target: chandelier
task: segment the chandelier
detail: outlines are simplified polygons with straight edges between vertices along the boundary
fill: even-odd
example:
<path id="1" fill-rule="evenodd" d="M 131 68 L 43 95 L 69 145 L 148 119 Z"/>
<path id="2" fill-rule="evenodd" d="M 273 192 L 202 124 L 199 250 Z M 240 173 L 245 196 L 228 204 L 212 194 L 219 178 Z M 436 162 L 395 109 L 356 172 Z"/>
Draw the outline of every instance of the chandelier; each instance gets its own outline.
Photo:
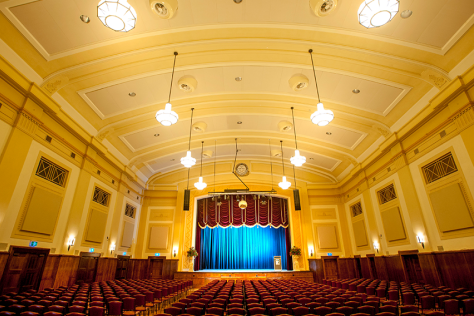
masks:
<path id="1" fill-rule="evenodd" d="M 200 173 L 199 182 L 194 183 L 194 185 L 198 190 L 202 190 L 207 187 L 207 185 L 204 181 L 203 183 L 202 171 L 202 167 L 203 151 L 203 145 L 204 141 L 202 141 L 201 159 L 201 168 Z M 189 150 L 188 152 L 190 153 Z"/>
<path id="2" fill-rule="evenodd" d="M 295 156 L 291 157 L 290 160 L 293 165 L 299 167 L 303 165 L 306 161 L 306 157 L 300 155 L 300 153 L 297 147 L 296 130 L 294 116 L 294 111 L 293 113 L 294 108 L 292 106 L 291 109 L 292 111 L 293 125 L 295 140 L 295 144 L 296 148 L 295 151 Z"/>
<path id="3" fill-rule="evenodd" d="M 382 26 L 391 21 L 398 12 L 399 10 L 399 0 L 364 0 L 360 6 L 358 11 L 358 15 L 359 23 L 363 26 L 367 28 L 374 28 Z"/>
<path id="4" fill-rule="evenodd" d="M 319 92 L 314 65 L 314 63 L 312 55 L 313 50 L 311 48 L 309 51 L 311 58 L 313 71 L 315 82 L 318 99 L 317 110 L 311 115 L 311 119 L 312 123 L 317 125 L 320 126 L 325 126 L 329 124 L 334 118 L 334 115 L 332 111 L 324 109 L 323 103 L 321 103 Z"/>
<path id="5" fill-rule="evenodd" d="M 283 171 L 283 175 L 282 182 L 279 183 L 279 187 L 283 189 L 284 190 L 288 189 L 291 185 L 291 183 L 287 181 L 285 174 L 284 168 L 283 153 L 282 145 L 282 141 L 280 141 L 281 145 L 281 153 L 282 159 Z"/>
<path id="6" fill-rule="evenodd" d="M 160 110 L 157 112 L 155 117 L 158 122 L 164 126 L 170 126 L 178 122 L 178 114 L 175 112 L 171 110 L 172 105 L 171 105 L 170 101 L 172 89 L 174 73 L 175 69 L 176 57 L 179 54 L 176 52 L 174 52 L 174 60 L 171 81 L 170 86 L 169 97 L 168 101 L 165 106 L 165 110 Z"/>
<path id="7" fill-rule="evenodd" d="M 101 0 L 97 7 L 97 16 L 105 26 L 115 31 L 120 32 L 127 32 L 135 28 L 137 17 L 136 11 L 134 9 L 126 0 Z"/>
<path id="8" fill-rule="evenodd" d="M 185 157 L 181 158 L 181 162 L 186 168 L 190 168 L 196 163 L 196 159 L 191 156 L 190 146 L 191 138 L 192 125 L 193 113 L 194 108 L 192 108 L 191 120 L 190 127 L 189 141 L 188 145 L 188 149 L 187 153 Z"/>

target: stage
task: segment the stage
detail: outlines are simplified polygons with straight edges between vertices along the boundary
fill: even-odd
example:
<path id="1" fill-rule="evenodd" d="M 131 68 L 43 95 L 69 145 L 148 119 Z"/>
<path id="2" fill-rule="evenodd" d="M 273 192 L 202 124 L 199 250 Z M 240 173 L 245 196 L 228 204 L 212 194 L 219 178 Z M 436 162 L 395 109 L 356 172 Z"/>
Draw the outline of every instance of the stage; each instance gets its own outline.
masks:
<path id="1" fill-rule="evenodd" d="M 284 270 L 280 271 L 259 269 L 257 270 L 203 270 L 190 272 L 186 271 L 179 272 L 175 272 L 174 277 L 176 279 L 193 279 L 193 287 L 200 287 L 214 280 L 260 280 L 283 279 L 300 279 L 313 282 L 313 273 L 310 271 L 290 271 Z"/>

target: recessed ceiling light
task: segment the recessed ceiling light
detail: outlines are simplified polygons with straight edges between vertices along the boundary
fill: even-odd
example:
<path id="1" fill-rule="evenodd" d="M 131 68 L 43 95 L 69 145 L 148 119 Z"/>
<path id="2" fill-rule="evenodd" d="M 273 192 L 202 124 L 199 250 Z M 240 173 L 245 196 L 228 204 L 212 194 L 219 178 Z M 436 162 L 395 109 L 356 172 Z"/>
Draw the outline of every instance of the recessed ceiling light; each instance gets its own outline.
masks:
<path id="1" fill-rule="evenodd" d="M 239 4 L 244 0 L 233 0 L 235 3 Z"/>
<path id="2" fill-rule="evenodd" d="M 85 23 L 89 23 L 90 22 L 90 18 L 89 17 L 85 15 L 81 15 L 80 18 L 81 21 Z"/>
<path id="3" fill-rule="evenodd" d="M 170 161 L 175 161 L 175 159 L 171 159 Z"/>
<path id="4" fill-rule="evenodd" d="M 134 92 L 130 92 L 129 95 L 131 97 L 135 97 L 136 95 L 136 93 Z"/>
<path id="5" fill-rule="evenodd" d="M 155 138 L 156 137 L 160 136 L 160 134 L 154 134 Z"/>
<path id="6" fill-rule="evenodd" d="M 330 132 L 326 132 L 326 135 L 330 135 L 329 136 L 333 134 Z"/>
<path id="7" fill-rule="evenodd" d="M 242 81 L 242 77 L 236 77 L 235 80 L 238 81 Z"/>
<path id="8" fill-rule="evenodd" d="M 361 93 L 360 92 L 360 90 L 358 89 L 354 89 L 351 91 L 355 94 Z"/>
<path id="9" fill-rule="evenodd" d="M 242 121 L 238 121 L 237 124 L 240 124 L 238 125 L 242 124 Z"/>
<path id="10" fill-rule="evenodd" d="M 405 19 L 411 17 L 413 13 L 411 10 L 405 10 L 401 12 L 400 16 Z"/>

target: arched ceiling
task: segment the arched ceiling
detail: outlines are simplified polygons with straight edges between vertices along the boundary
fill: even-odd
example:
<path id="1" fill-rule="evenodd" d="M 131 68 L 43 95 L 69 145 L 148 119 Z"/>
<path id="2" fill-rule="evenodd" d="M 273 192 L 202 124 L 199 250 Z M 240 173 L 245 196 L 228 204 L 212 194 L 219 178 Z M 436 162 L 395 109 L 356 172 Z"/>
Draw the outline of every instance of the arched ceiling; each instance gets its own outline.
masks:
<path id="1" fill-rule="evenodd" d="M 280 157 L 270 157 L 270 151 L 279 152 L 280 140 L 283 140 L 283 153 L 288 172 L 292 172 L 289 160 L 295 149 L 293 130 L 281 131 L 278 123 L 291 120 L 291 107 L 294 107 L 298 146 L 308 162 L 296 172 L 297 178 L 307 183 L 336 185 L 360 162 L 376 149 L 379 143 L 396 131 L 396 127 L 411 119 L 405 114 L 433 89 L 442 89 L 451 79 L 449 73 L 474 47 L 474 0 L 402 0 L 399 10 L 411 9 L 414 15 L 404 20 L 399 14 L 389 23 L 377 29 L 366 29 L 358 23 L 357 11 L 362 0 L 340 0 L 333 13 L 319 18 L 310 9 L 309 0 L 244 0 L 239 5 L 230 0 L 179 0 L 177 13 L 170 19 L 162 19 L 152 12 L 147 0 L 128 0 L 138 14 L 136 29 L 127 33 L 115 32 L 103 26 L 96 16 L 97 0 L 0 0 L 0 38 L 44 79 L 39 84 L 50 94 L 64 99 L 97 130 L 97 139 L 109 141 L 129 162 L 130 167 L 149 178 L 151 186 L 174 185 L 186 180 L 187 171 L 179 162 L 188 148 L 191 108 L 195 108 L 193 121 L 206 123 L 205 131 L 192 133 L 192 157 L 200 157 L 201 142 L 212 157 L 204 159 L 204 177 L 214 175 L 214 157 L 218 167 L 217 182 L 225 183 L 223 176 L 230 173 L 235 152 L 235 138 L 238 138 L 239 160 L 247 162 L 255 172 L 250 176 L 254 182 L 269 183 L 270 163 L 274 163 L 276 174 L 282 174 Z M 319 127 L 311 123 L 309 116 L 316 110 L 317 98 L 309 53 L 312 48 L 321 100 L 336 116 L 329 126 Z M 174 51 L 178 52 L 171 101 L 180 121 L 170 127 L 161 126 L 153 116 L 167 102 Z M 178 88 L 178 80 L 190 75 L 197 80 L 196 89 L 189 93 Z M 305 75 L 309 81 L 307 88 L 294 91 L 288 81 L 295 75 Z M 80 15 L 88 15 L 92 21 L 86 25 L 79 19 Z M 192 178 L 199 176 L 199 168 L 193 168 Z M 353 94 L 352 89 L 360 89 L 360 94 Z"/>

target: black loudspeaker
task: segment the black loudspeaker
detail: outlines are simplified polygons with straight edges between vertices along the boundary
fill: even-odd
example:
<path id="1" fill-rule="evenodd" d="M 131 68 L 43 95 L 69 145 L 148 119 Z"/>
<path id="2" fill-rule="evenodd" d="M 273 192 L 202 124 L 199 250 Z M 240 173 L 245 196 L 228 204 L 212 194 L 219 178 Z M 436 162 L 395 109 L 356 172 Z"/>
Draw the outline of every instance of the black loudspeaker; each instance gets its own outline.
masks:
<path id="1" fill-rule="evenodd" d="M 299 190 L 298 189 L 294 189 L 293 191 L 294 197 L 295 210 L 297 211 L 301 211 L 300 198 L 299 194 Z"/>
<path id="2" fill-rule="evenodd" d="M 184 192 L 184 196 L 183 211 L 189 211 L 190 209 L 190 190 L 186 189 Z"/>

